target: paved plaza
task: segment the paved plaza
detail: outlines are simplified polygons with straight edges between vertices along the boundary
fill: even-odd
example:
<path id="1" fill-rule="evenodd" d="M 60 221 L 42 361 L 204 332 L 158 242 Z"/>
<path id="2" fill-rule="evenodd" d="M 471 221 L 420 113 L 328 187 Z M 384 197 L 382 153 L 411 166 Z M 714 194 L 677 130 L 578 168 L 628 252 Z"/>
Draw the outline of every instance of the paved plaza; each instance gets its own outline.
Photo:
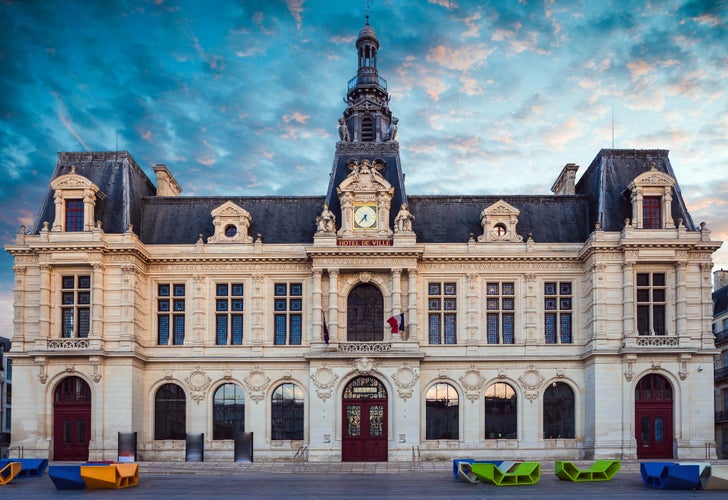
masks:
<path id="1" fill-rule="evenodd" d="M 140 463 L 141 476 L 139 486 L 114 491 L 104 490 L 57 490 L 46 474 L 40 478 L 19 478 L 0 488 L 0 497 L 36 499 L 41 498 L 169 498 L 180 499 L 221 498 L 279 499 L 354 498 L 429 498 L 442 499 L 481 498 L 488 496 L 511 498 L 559 498 L 576 497 L 583 499 L 617 496 L 621 498 L 726 498 L 726 491 L 701 491 L 657 490 L 643 486 L 639 472 L 639 462 L 623 462 L 623 468 L 611 482 L 571 483 L 558 480 L 553 472 L 553 463 L 542 463 L 542 477 L 536 485 L 498 487 L 486 484 L 471 484 L 453 479 L 451 462 L 326 463 L 298 463 L 294 462 L 241 464 L 229 463 Z"/>

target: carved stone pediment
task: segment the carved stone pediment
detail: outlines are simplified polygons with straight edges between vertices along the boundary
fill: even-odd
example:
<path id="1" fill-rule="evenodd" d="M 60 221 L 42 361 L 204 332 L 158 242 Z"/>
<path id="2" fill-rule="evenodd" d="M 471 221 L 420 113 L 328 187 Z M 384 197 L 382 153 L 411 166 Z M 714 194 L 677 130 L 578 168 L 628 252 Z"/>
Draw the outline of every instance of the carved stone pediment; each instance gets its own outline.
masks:
<path id="1" fill-rule="evenodd" d="M 253 243 L 253 238 L 248 233 L 252 217 L 246 210 L 231 201 L 228 201 L 211 211 L 215 231 L 213 235 L 208 239 L 208 243 L 233 243 L 237 242 L 246 243 Z"/>
<path id="2" fill-rule="evenodd" d="M 483 210 L 480 215 L 483 234 L 478 237 L 478 242 L 519 242 L 523 241 L 523 237 L 518 234 L 516 229 L 520 212 L 518 209 L 501 199 L 491 205 Z"/>
<path id="3" fill-rule="evenodd" d="M 50 184 L 51 188 L 55 190 L 77 189 L 82 191 L 89 190 L 95 194 L 99 191 L 99 188 L 91 181 L 87 178 L 81 175 L 76 173 L 75 167 L 72 167 L 71 172 L 67 174 L 61 175 L 54 179 Z"/>
<path id="4" fill-rule="evenodd" d="M 394 187 L 380 173 L 387 167 L 383 161 L 365 159 L 360 162 L 353 158 L 348 165 L 351 172 L 339 185 L 337 189 L 342 211 L 341 227 L 337 233 L 338 237 L 363 239 L 372 238 L 379 239 L 391 237 L 393 232 L 389 226 L 389 218 L 391 202 L 394 192 Z"/>

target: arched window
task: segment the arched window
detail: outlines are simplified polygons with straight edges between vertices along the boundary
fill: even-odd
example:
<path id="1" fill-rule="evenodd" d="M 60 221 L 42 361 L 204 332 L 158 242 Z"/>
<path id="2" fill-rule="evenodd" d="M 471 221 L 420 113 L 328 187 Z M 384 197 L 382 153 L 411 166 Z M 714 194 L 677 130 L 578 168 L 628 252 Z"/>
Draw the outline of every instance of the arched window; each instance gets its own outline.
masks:
<path id="1" fill-rule="evenodd" d="M 221 386 L 215 391 L 213 399 L 213 440 L 234 439 L 235 432 L 245 432 L 245 397 L 241 388 L 236 384 L 229 383 Z"/>
<path id="2" fill-rule="evenodd" d="M 361 140 L 364 142 L 372 142 L 374 139 L 374 122 L 370 116 L 366 116 L 362 119 L 361 126 Z"/>
<path id="3" fill-rule="evenodd" d="M 373 341 L 382 341 L 384 332 L 384 310 L 382 293 L 376 286 L 366 283 L 362 283 L 353 288 L 349 294 L 347 301 L 347 341 L 358 341 L 362 342 Z"/>
<path id="4" fill-rule="evenodd" d="M 444 383 L 439 383 L 432 386 L 426 393 L 426 439 L 458 439 L 459 435 L 459 401 L 457 391 L 450 384 Z"/>
<path id="5" fill-rule="evenodd" d="M 276 440 L 303 440 L 304 436 L 304 398 L 302 389 L 291 383 L 286 383 L 280 385 L 274 390 L 271 403 L 271 439 Z"/>
<path id="6" fill-rule="evenodd" d="M 155 440 L 185 439 L 186 427 L 186 397 L 182 388 L 175 384 L 164 384 L 159 388 L 155 396 Z"/>
<path id="7" fill-rule="evenodd" d="M 491 385 L 485 392 L 485 439 L 517 439 L 517 403 L 516 394 L 514 390 L 509 384 L 500 382 Z"/>
<path id="8" fill-rule="evenodd" d="M 661 375 L 651 374 L 642 378 L 638 383 L 635 390 L 635 401 L 651 401 L 655 402 L 660 401 L 672 401 L 672 390 L 670 382 Z"/>
<path id="9" fill-rule="evenodd" d="M 574 394 L 571 388 L 567 384 L 560 382 L 555 382 L 549 386 L 544 393 L 543 408 L 543 439 L 568 438 L 575 438 L 574 410 Z"/>
<path id="10" fill-rule="evenodd" d="M 71 404 L 75 405 L 81 403 L 91 403 L 91 395 L 89 386 L 84 380 L 78 377 L 72 376 L 63 379 L 57 386 L 54 393 L 54 400 L 55 404 Z"/>

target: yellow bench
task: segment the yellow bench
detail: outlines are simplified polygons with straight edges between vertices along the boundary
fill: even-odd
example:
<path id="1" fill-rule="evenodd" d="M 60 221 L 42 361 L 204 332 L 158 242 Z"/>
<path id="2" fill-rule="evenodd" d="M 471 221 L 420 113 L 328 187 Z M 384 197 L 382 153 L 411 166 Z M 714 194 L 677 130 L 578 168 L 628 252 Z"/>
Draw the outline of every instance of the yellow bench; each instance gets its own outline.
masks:
<path id="1" fill-rule="evenodd" d="M 578 482 L 605 481 L 611 480 L 621 467 L 621 462 L 618 460 L 598 460 L 588 469 L 578 469 L 572 462 L 566 461 L 555 461 L 555 474 L 560 480 Z"/>
<path id="2" fill-rule="evenodd" d="M 116 463 L 104 466 L 80 466 L 81 477 L 88 489 L 116 489 L 129 487 L 137 485 L 139 480 L 139 467 L 137 463 Z"/>
<path id="3" fill-rule="evenodd" d="M 22 471 L 22 464 L 19 462 L 9 462 L 6 466 L 0 469 L 0 485 L 4 485 L 9 483 L 11 481 Z"/>

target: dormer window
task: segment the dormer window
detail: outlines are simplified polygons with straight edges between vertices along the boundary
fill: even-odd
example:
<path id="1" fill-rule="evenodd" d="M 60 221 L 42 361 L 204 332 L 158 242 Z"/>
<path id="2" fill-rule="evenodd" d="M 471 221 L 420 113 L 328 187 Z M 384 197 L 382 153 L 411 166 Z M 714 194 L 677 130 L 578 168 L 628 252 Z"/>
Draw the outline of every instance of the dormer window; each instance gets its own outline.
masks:
<path id="1" fill-rule="evenodd" d="M 676 183 L 674 178 L 664 172 L 658 171 L 653 163 L 651 169 L 635 178 L 629 186 L 632 204 L 632 226 L 641 229 L 663 229 L 675 227 L 671 214 L 672 198 L 672 192 Z"/>
<path id="2" fill-rule="evenodd" d="M 501 199 L 484 209 L 480 214 L 481 224 L 484 233 L 478 237 L 478 242 L 518 242 L 523 241 L 523 237 L 518 234 L 516 229 L 520 212 L 518 209 Z"/>
<path id="3" fill-rule="evenodd" d="M 211 211 L 214 228 L 214 234 L 208 238 L 207 243 L 252 243 L 253 239 L 248 233 L 252 219 L 250 213 L 241 207 L 230 201 L 228 201 Z"/>
<path id="4" fill-rule="evenodd" d="M 54 191 L 55 207 L 55 217 L 52 227 L 52 231 L 80 232 L 89 231 L 94 227 L 95 203 L 106 198 L 96 185 L 87 178 L 76 173 L 76 168 L 72 165 L 70 173 L 58 176 L 51 183 L 51 187 Z"/>

